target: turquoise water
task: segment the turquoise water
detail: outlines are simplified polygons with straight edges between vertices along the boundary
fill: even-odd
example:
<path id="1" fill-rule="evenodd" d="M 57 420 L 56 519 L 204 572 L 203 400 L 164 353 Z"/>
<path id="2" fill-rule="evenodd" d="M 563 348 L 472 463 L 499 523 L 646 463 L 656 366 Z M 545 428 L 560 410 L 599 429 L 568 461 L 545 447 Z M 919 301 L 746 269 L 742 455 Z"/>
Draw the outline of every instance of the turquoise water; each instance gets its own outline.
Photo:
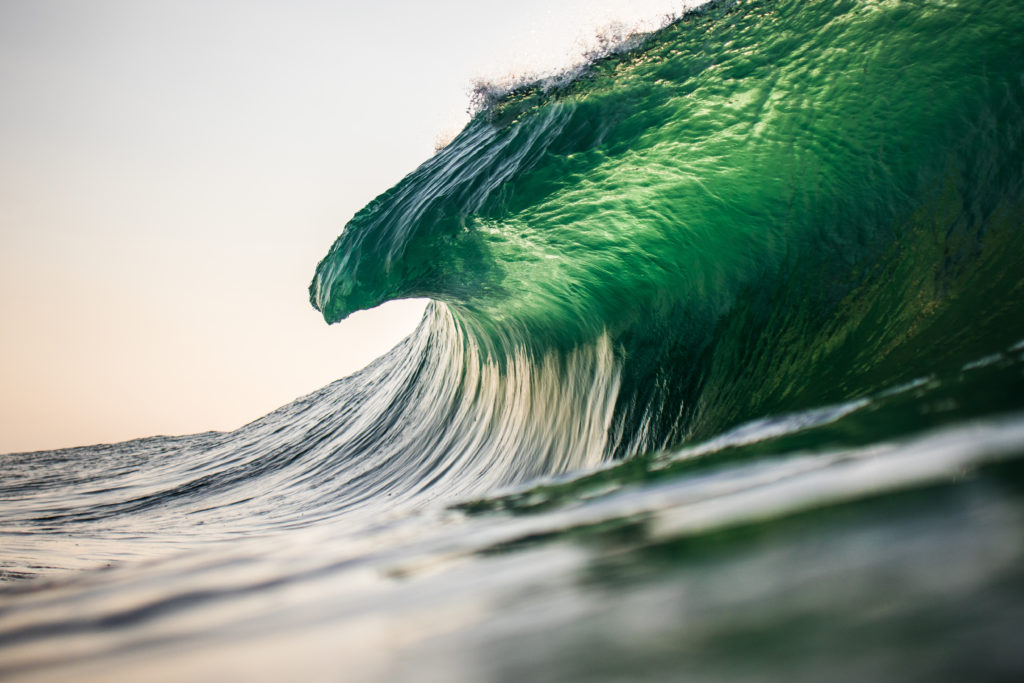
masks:
<path id="1" fill-rule="evenodd" d="M 0 674 L 13 678 L 435 680 L 1014 680 L 1024 674 L 1018 631 L 1024 615 L 1022 465 L 1024 426 L 1024 14 L 1016 2 L 765 2 L 710 4 L 573 72 L 489 95 L 466 128 L 442 150 L 354 216 L 315 272 L 310 299 L 330 323 L 397 297 L 433 299 L 416 333 L 371 366 L 233 432 L 170 437 L 52 452 L 0 456 L 0 572 Z"/>

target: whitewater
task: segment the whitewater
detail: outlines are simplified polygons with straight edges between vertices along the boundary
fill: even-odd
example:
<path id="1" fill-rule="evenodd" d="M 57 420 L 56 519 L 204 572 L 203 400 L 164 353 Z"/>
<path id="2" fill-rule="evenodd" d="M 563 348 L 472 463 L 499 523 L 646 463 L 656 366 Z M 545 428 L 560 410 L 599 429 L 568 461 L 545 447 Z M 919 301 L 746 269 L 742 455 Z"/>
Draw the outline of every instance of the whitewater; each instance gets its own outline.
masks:
<path id="1" fill-rule="evenodd" d="M 0 676 L 7 680 L 641 680 L 1017 680 L 1024 676 L 1019 630 L 1024 618 L 1024 159 L 1024 11 L 1012 0 L 754 0 L 710 3 L 644 35 L 632 35 L 566 72 L 477 91 L 478 109 L 464 129 L 424 163 L 353 216 L 314 272 L 309 299 L 329 323 L 397 298 L 431 299 L 416 332 L 370 366 L 236 430 L 0 457 Z"/>

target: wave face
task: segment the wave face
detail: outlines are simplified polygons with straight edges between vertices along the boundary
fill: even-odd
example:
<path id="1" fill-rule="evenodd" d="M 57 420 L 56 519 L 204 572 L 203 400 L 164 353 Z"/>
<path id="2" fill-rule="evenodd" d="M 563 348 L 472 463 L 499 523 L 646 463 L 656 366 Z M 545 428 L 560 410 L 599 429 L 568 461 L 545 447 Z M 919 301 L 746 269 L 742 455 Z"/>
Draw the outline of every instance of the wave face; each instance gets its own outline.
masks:
<path id="1" fill-rule="evenodd" d="M 1022 221 L 1022 111 L 1020 10 L 1013 2 L 949 3 L 757 2 L 707 8 L 658 32 L 629 52 L 598 61 L 566 86 L 523 85 L 470 123 L 447 147 L 356 215 L 318 267 L 310 299 L 330 323 L 393 298 L 428 297 L 448 307 L 462 336 L 503 369 L 521 352 L 538 359 L 573 352 L 607 336 L 622 377 L 603 457 L 626 456 L 710 435 L 747 418 L 844 399 L 963 360 L 994 341 L 1012 342 L 1024 333 L 1019 289 L 1023 270 L 1016 237 Z"/>
<path id="2" fill-rule="evenodd" d="M 0 593 L 0 678 L 91 680 L 321 679 L 390 680 L 630 680 L 773 678 L 788 680 L 1019 680 L 1024 674 L 1016 627 L 1024 615 L 1024 486 L 1024 27 L 1024 11 L 1012 0 L 755 1 L 710 4 L 564 77 L 524 83 L 481 110 L 451 143 L 353 217 L 316 271 L 309 295 L 329 323 L 399 297 L 433 299 L 415 333 L 372 365 L 237 430 L 0 457 L 0 578 L 12 580 Z"/>

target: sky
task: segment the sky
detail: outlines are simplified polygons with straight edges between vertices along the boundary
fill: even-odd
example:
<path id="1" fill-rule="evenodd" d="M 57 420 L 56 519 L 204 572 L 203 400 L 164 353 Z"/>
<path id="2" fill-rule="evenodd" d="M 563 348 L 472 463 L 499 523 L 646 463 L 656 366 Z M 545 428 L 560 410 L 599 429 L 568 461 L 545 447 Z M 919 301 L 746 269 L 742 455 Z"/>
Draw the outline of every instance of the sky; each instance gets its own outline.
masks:
<path id="1" fill-rule="evenodd" d="M 618 22 L 651 26 L 683 0 L 560 0 L 395 2 L 175 0 L 0 0 L 0 453 L 112 442 L 145 436 L 234 429 L 359 368 L 386 352 L 415 328 L 425 304 L 421 301 L 392 302 L 329 327 L 308 303 L 307 287 L 317 263 L 355 212 L 430 157 L 438 140 L 450 137 L 465 124 L 471 82 L 566 65 L 588 48 L 597 29 Z"/>

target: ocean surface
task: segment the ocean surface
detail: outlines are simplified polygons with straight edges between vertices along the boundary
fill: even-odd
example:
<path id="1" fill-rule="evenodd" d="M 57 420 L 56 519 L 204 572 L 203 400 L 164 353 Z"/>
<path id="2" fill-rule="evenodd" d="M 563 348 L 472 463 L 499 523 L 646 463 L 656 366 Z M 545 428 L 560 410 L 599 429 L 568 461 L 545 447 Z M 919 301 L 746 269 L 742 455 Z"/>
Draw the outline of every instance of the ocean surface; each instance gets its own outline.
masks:
<path id="1" fill-rule="evenodd" d="M 1024 17 L 1020 0 L 750 0 L 712 3 L 649 34 L 634 36 L 568 71 L 503 88 L 479 86 L 475 117 L 449 144 L 353 217 L 312 277 L 310 300 L 329 322 L 400 297 L 432 299 L 416 332 L 372 365 L 230 433 L 208 433 L 0 457 L 0 676 L 3 680 L 154 681 L 295 680 L 356 681 L 1024 681 Z"/>

